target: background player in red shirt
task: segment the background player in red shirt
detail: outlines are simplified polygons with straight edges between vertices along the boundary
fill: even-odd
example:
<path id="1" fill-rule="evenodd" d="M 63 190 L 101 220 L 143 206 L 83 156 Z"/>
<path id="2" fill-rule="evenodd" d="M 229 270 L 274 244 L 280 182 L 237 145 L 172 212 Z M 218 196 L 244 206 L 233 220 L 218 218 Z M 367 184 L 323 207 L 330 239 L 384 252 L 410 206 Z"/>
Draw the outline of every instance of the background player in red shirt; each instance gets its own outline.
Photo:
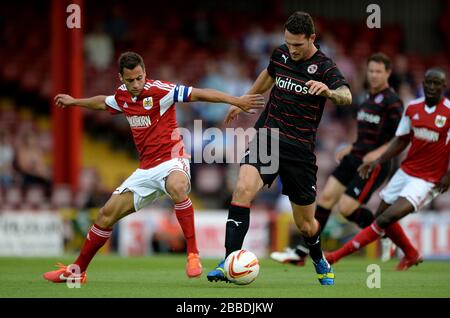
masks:
<path id="1" fill-rule="evenodd" d="M 340 249 L 326 255 L 329 262 L 334 263 L 343 257 L 356 251 L 385 234 L 398 246 L 402 249 L 405 255 L 397 266 L 397 270 L 404 270 L 421 262 L 422 258 L 419 252 L 414 248 L 397 221 L 427 204 L 439 194 L 448 190 L 450 183 L 450 173 L 448 169 L 450 154 L 450 101 L 443 96 L 446 86 L 446 76 L 442 70 L 435 68 L 427 70 L 423 84 L 425 97 L 411 102 L 406 109 L 397 129 L 396 136 L 388 148 L 378 160 L 362 164 L 359 170 L 361 177 L 367 178 L 368 174 L 379 165 L 398 155 L 411 143 L 411 147 L 405 159 L 386 187 L 380 193 L 382 200 L 376 214 L 376 219 L 371 225 L 360 232 Z"/>
<path id="2" fill-rule="evenodd" d="M 154 80 L 147 80 L 143 58 L 135 52 L 126 52 L 119 57 L 119 78 L 123 84 L 117 90 L 115 95 L 109 96 L 102 95 L 83 99 L 76 99 L 68 95 L 60 94 L 55 97 L 56 104 L 61 107 L 78 106 L 96 110 L 106 110 L 113 114 L 123 113 L 129 122 L 140 160 L 140 167 L 115 190 L 108 202 L 101 208 L 77 259 L 74 264 L 80 267 L 77 275 L 72 272 L 77 267 L 60 265 L 60 269 L 45 273 L 43 278 L 55 282 L 64 282 L 68 279 L 77 279 L 82 282 L 86 282 L 86 268 L 96 253 L 105 243 L 111 235 L 113 225 L 121 218 L 142 208 L 163 195 L 169 195 L 175 203 L 175 212 L 187 242 L 188 261 L 186 271 L 188 277 L 199 277 L 202 272 L 195 236 L 193 207 L 188 195 L 190 188 L 190 173 L 189 164 L 181 137 L 177 130 L 175 102 L 186 102 L 203 101 L 217 103 L 228 103 L 236 106 L 247 112 L 264 106 L 264 98 L 260 95 L 245 95 L 237 98 L 212 89 L 200 89 Z"/>

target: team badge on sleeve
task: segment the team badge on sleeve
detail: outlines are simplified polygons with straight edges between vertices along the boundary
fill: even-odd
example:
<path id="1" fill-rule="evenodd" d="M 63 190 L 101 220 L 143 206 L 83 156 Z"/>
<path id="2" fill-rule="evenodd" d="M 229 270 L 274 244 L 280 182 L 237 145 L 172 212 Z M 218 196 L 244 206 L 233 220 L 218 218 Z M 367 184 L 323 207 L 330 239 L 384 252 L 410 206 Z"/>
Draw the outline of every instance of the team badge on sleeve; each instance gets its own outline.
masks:
<path id="1" fill-rule="evenodd" d="M 143 107 L 147 110 L 151 109 L 153 105 L 153 101 L 152 97 L 148 97 L 143 99 Z"/>
<path id="2" fill-rule="evenodd" d="M 447 118 L 445 116 L 437 115 L 435 119 L 435 123 L 436 127 L 440 128 L 444 127 Z"/>

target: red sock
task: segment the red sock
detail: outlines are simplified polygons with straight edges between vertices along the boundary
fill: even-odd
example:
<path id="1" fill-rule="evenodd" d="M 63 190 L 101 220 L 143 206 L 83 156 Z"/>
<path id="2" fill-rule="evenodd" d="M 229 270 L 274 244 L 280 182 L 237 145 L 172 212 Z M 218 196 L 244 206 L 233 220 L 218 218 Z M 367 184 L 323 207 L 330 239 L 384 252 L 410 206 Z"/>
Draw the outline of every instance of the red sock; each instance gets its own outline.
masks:
<path id="1" fill-rule="evenodd" d="M 113 229 L 104 229 L 95 224 L 91 228 L 87 235 L 87 237 L 82 248 L 78 257 L 74 264 L 77 264 L 80 268 L 81 273 L 85 271 L 94 256 L 99 249 L 104 245 L 111 235 Z"/>
<path id="2" fill-rule="evenodd" d="M 344 246 L 332 253 L 334 262 L 338 261 L 339 259 L 355 252 L 361 248 L 374 241 L 380 237 L 383 233 L 383 231 L 374 221 L 371 225 L 362 230 L 351 240 L 344 244 Z"/>
<path id="3" fill-rule="evenodd" d="M 405 256 L 411 258 L 411 257 L 415 257 L 418 253 L 417 249 L 412 245 L 409 239 L 398 222 L 395 222 L 387 227 L 385 230 L 385 233 L 394 243 L 395 244 L 402 249 L 405 254 Z"/>
<path id="4" fill-rule="evenodd" d="M 187 246 L 187 254 L 192 253 L 199 253 L 196 243 L 195 229 L 194 218 L 194 212 L 191 200 L 188 198 L 181 202 L 175 204 L 175 210 L 176 216 L 183 231 L 186 240 Z"/>

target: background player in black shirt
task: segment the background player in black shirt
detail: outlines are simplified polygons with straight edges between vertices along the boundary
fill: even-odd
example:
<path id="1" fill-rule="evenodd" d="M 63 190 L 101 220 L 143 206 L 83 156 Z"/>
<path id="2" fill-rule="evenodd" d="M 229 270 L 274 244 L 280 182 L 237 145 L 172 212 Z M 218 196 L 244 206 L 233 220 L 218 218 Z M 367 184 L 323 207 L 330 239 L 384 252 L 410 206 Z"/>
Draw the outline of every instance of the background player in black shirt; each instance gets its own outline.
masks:
<path id="1" fill-rule="evenodd" d="M 303 12 L 295 12 L 285 23 L 285 43 L 273 51 L 268 68 L 259 75 L 249 92 L 254 94 L 263 93 L 271 89 L 270 97 L 265 109 L 256 123 L 257 132 L 242 162 L 237 183 L 230 206 L 226 229 L 225 246 L 227 255 L 241 248 L 249 226 L 250 204 L 259 190 L 266 184 L 270 185 L 279 174 L 283 184 L 283 193 L 289 196 L 292 206 L 295 223 L 306 240 L 321 285 L 330 285 L 334 283 L 334 274 L 323 255 L 320 244 L 320 224 L 315 219 L 316 174 L 317 169 L 314 151 L 316 131 L 322 115 L 324 106 L 327 98 L 338 104 L 351 104 L 351 93 L 345 80 L 333 61 L 323 54 L 314 43 L 316 36 L 311 16 Z M 208 281 L 226 281 L 222 262 L 208 274 Z M 271 164 L 267 163 L 253 146 L 270 148 Z M 235 118 L 239 112 L 236 108 L 231 108 L 226 118 L 227 122 Z M 279 163 L 277 169 L 270 171 L 271 166 L 273 162 Z"/>
<path id="2" fill-rule="evenodd" d="M 388 81 L 391 71 L 391 63 L 388 57 L 380 52 L 369 57 L 367 64 L 367 80 L 369 87 L 369 93 L 366 100 L 358 107 L 357 118 L 357 138 L 354 143 L 336 154 L 336 158 L 340 163 L 328 179 L 324 189 L 319 196 L 317 202 L 316 218 L 323 230 L 333 207 L 337 204 L 337 211 L 349 220 L 364 228 L 372 223 L 374 219 L 373 212 L 360 205 L 367 203 L 373 193 L 386 179 L 390 175 L 391 165 L 390 160 L 373 170 L 368 179 L 362 179 L 356 169 L 363 163 L 372 161 L 378 158 L 387 147 L 389 141 L 395 136 L 395 132 L 403 112 L 403 104 L 400 98 L 389 86 Z M 304 259 L 308 253 L 308 247 L 302 241 L 294 250 L 288 249 L 284 252 L 275 252 L 271 254 L 271 258 L 279 262 L 300 265 L 304 265 Z"/>

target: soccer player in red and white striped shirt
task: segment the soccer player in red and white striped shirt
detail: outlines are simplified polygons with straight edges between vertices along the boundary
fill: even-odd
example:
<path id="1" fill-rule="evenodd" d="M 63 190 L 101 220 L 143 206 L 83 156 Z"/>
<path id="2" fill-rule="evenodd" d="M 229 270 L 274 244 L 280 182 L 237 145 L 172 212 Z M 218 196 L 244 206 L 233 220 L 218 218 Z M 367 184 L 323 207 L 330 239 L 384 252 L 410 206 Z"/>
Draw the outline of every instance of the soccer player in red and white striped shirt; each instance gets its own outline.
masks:
<path id="1" fill-rule="evenodd" d="M 371 225 L 360 232 L 340 249 L 326 255 L 329 262 L 334 263 L 343 257 L 354 252 L 380 237 L 384 233 L 399 247 L 403 250 L 405 256 L 397 266 L 397 270 L 404 270 L 421 262 L 422 258 L 420 254 L 410 242 L 397 221 L 427 204 L 438 195 L 448 190 L 450 183 L 450 172 L 448 168 L 450 157 L 450 100 L 443 96 L 446 86 L 446 76 L 442 70 L 434 68 L 427 71 L 423 83 L 425 98 L 413 101 L 408 105 L 396 131 L 396 136 L 386 151 L 377 160 L 360 165 L 359 172 L 361 176 L 367 178 L 368 174 L 377 166 L 398 155 L 411 143 L 411 147 L 405 159 L 386 187 L 380 193 L 382 200 L 376 214 L 376 219 Z"/>
<path id="2" fill-rule="evenodd" d="M 190 170 L 182 139 L 177 130 L 175 103 L 201 101 L 232 104 L 247 112 L 264 106 L 264 98 L 257 94 L 234 97 L 212 89 L 200 89 L 146 78 L 145 66 L 141 56 L 133 52 L 126 52 L 119 57 L 119 78 L 123 84 L 116 90 L 115 95 L 107 96 L 102 95 L 78 100 L 66 94 L 60 94 L 55 97 L 56 104 L 61 107 L 76 105 L 95 110 L 105 110 L 113 114 L 124 114 L 129 122 L 135 144 L 139 154 L 140 164 L 138 169 L 116 189 L 109 200 L 100 210 L 95 221 L 88 234 L 79 256 L 73 263 L 79 267 L 79 274 L 75 275 L 71 272 L 72 267 L 60 265 L 60 269 L 45 273 L 43 278 L 55 282 L 64 282 L 68 279 L 86 282 L 86 269 L 96 253 L 106 242 L 111 235 L 113 225 L 120 219 L 144 207 L 163 195 L 169 195 L 175 203 L 175 212 L 186 239 L 188 259 L 186 271 L 188 277 L 200 277 L 202 270 L 195 235 L 193 207 L 188 195 L 190 188 Z"/>

